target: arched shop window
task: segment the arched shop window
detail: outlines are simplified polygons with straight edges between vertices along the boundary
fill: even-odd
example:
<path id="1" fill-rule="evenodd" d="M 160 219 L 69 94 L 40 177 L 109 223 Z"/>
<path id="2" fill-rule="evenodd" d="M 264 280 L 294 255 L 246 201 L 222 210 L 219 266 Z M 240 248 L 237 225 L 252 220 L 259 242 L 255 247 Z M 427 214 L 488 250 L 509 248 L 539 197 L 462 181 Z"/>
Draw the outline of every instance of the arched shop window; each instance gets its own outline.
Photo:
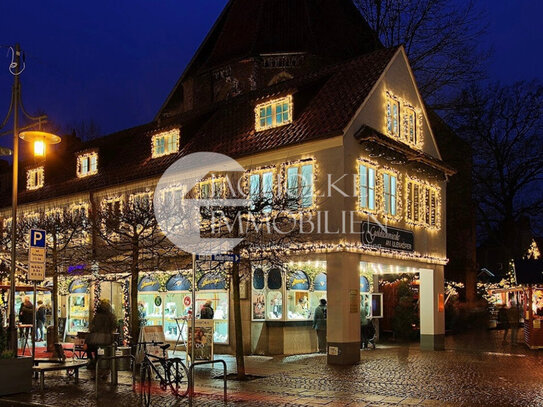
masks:
<path id="1" fill-rule="evenodd" d="M 196 314 L 199 318 L 201 307 L 209 300 L 214 310 L 214 343 L 223 344 L 227 344 L 229 340 L 228 332 L 229 308 L 229 296 L 226 287 L 227 286 L 225 277 L 219 273 L 207 273 L 202 276 L 198 282 L 197 286 L 198 290 L 196 294 L 196 304 L 195 308 Z"/>
<path id="2" fill-rule="evenodd" d="M 260 267 L 253 272 L 253 288 L 256 290 L 260 290 L 264 289 L 264 284 L 265 286 L 264 279 L 264 272 Z"/>
<path id="3" fill-rule="evenodd" d="M 360 292 L 363 293 L 369 293 L 370 291 L 370 287 L 369 280 L 364 276 L 360 276 Z"/>
<path id="4" fill-rule="evenodd" d="M 160 292 L 159 294 L 160 285 L 159 281 L 153 276 L 143 276 L 138 283 L 138 310 L 140 314 L 141 322 L 144 325 L 163 325 L 163 300 Z"/>
<path id="5" fill-rule="evenodd" d="M 255 268 L 252 274 L 252 321 L 272 320 L 306 321 L 312 319 L 314 310 L 319 304 L 320 299 L 326 298 L 327 290 L 327 277 L 325 272 L 318 273 L 312 280 L 304 270 L 289 271 L 286 276 L 286 284 L 283 284 L 283 271 L 278 268 L 272 268 L 264 274 L 260 268 Z M 267 285 L 260 284 L 263 274 Z M 283 306 L 286 307 L 287 312 L 283 312 Z"/>
<path id="6" fill-rule="evenodd" d="M 309 291 L 310 285 L 308 276 L 302 271 L 296 271 L 289 273 L 288 280 L 289 283 L 287 289 L 287 298 L 288 320 L 306 320 L 310 318 L 311 312 L 309 300 Z"/>
<path id="7" fill-rule="evenodd" d="M 274 320 L 283 319 L 283 309 L 282 274 L 280 269 L 276 268 L 273 268 L 268 271 L 267 286 L 268 290 L 266 298 L 267 319 Z"/>
<path id="8" fill-rule="evenodd" d="M 76 335 L 79 331 L 88 331 L 89 321 L 90 301 L 89 288 L 88 284 L 85 280 L 77 279 L 71 282 L 68 289 L 68 310 L 67 331 L 68 335 Z"/>
<path id="9" fill-rule="evenodd" d="M 265 284 L 265 280 L 264 271 L 260 268 L 258 268 L 253 271 L 252 278 L 252 284 L 253 288 L 252 293 L 252 316 L 253 320 L 266 320 L 266 313 L 265 294 L 264 290 Z"/>
<path id="10" fill-rule="evenodd" d="M 166 340 L 175 341 L 179 338 L 179 329 L 184 326 L 184 338 L 187 338 L 186 334 L 187 326 L 177 322 L 175 318 L 179 318 L 188 316 L 192 301 L 191 286 L 191 282 L 183 275 L 179 273 L 170 277 L 166 284 L 166 289 L 167 291 L 164 296 L 164 328 Z"/>

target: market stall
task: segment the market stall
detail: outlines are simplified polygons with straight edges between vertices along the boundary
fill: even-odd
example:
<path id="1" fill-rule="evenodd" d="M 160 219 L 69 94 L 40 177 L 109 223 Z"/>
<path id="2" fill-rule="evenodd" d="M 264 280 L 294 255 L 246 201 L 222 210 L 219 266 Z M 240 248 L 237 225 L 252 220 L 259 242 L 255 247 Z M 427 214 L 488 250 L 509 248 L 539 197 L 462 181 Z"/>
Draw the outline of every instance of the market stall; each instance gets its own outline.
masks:
<path id="1" fill-rule="evenodd" d="M 539 349 L 543 348 L 543 260 L 515 260 L 515 270 L 517 283 L 524 286 L 524 336 L 526 345 L 531 349 Z"/>

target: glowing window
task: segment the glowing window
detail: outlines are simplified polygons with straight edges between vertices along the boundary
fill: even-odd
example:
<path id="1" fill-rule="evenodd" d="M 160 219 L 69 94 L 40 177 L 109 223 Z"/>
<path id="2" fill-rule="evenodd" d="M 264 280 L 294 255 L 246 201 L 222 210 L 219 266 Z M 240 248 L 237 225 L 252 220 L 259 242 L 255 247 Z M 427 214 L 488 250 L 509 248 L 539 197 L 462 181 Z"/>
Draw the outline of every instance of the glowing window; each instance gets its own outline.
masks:
<path id="1" fill-rule="evenodd" d="M 257 105 L 255 109 L 256 122 L 255 125 L 256 131 L 260 131 L 288 124 L 292 122 L 292 112 L 293 108 L 292 97 L 290 94 L 289 96 Z"/>
<path id="2" fill-rule="evenodd" d="M 97 152 L 93 152 L 84 154 L 78 156 L 77 163 L 77 176 L 81 178 L 82 177 L 93 175 L 98 173 L 98 156 Z"/>
<path id="3" fill-rule="evenodd" d="M 152 139 L 152 157 L 156 158 L 179 152 L 180 129 L 176 129 L 172 130 L 154 135 Z"/>
<path id="4" fill-rule="evenodd" d="M 397 189 L 396 191 L 397 180 L 396 176 L 391 175 L 385 172 L 383 175 L 384 209 L 384 213 L 390 215 L 396 215 L 397 207 Z"/>
<path id="5" fill-rule="evenodd" d="M 27 190 L 36 190 L 42 188 L 44 185 L 44 167 L 42 166 L 37 168 L 31 169 L 27 171 Z"/>
<path id="6" fill-rule="evenodd" d="M 362 164 L 359 167 L 359 205 L 360 209 L 375 210 L 375 169 L 366 165 Z"/>

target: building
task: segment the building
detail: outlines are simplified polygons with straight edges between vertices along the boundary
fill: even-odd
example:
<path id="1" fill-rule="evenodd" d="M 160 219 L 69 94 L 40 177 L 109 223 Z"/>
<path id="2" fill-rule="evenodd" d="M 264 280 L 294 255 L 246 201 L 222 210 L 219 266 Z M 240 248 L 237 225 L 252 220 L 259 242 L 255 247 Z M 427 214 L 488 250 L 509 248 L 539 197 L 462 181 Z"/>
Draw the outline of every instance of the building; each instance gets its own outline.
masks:
<path id="1" fill-rule="evenodd" d="M 421 347 L 440 350 L 444 335 L 444 267 L 446 263 L 446 181 L 455 171 L 443 162 L 428 117 L 403 48 L 383 49 L 350 0 L 300 0 L 288 3 L 269 0 L 231 0 L 152 122 L 84 143 L 72 143 L 46 161 L 27 166 L 21 176 L 20 211 L 29 218 L 52 215 L 61 208 L 95 215 L 102 207 L 113 215 L 127 209 L 130 202 L 149 200 L 160 175 L 181 156 L 200 151 L 218 152 L 236 158 L 260 191 L 281 173 L 285 188 L 302 191 L 297 208 L 304 216 L 325 216 L 329 232 L 317 229 L 303 244 L 292 249 L 285 264 L 291 266 L 291 273 L 263 261 L 250 266 L 251 281 L 241 289 L 245 351 L 258 354 L 290 354 L 316 351 L 316 336 L 312 329 L 311 313 L 321 297 L 328 298 L 328 362 L 345 365 L 360 360 L 360 306 L 369 303 L 375 318 L 379 317 L 378 279 L 380 275 L 411 273 L 420 275 L 420 319 Z M 172 261 L 165 268 L 143 273 L 138 286 L 143 313 L 150 323 L 163 324 L 168 339 L 174 341 L 178 332 L 173 317 L 187 311 L 185 300 L 192 284 L 186 277 L 187 263 Z M 86 287 L 85 275 L 78 276 L 78 264 L 64 264 L 60 271 L 70 273 L 62 292 L 70 332 L 85 328 L 92 298 L 109 292 L 118 313 L 122 316 L 129 284 L 107 281 L 100 289 Z M 210 298 L 215 308 L 216 352 L 234 352 L 232 300 L 222 275 L 204 275 L 197 283 L 197 305 Z M 90 258 L 100 243 L 95 232 L 85 234 Z M 200 196 L 207 194 L 218 178 L 209 178 L 199 185 Z M 4 226 L 10 225 L 8 202 L 0 213 Z M 83 264 L 83 270 L 94 266 Z"/>

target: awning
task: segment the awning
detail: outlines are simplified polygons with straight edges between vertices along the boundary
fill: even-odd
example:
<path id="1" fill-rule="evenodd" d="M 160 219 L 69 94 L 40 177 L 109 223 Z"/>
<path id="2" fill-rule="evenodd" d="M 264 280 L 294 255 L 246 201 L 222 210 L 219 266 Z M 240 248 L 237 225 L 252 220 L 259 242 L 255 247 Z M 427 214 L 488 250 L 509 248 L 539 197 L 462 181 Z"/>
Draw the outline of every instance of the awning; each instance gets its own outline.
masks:
<path id="1" fill-rule="evenodd" d="M 515 260 L 515 268 L 517 284 L 526 285 L 543 285 L 543 260 Z"/>
<path id="2" fill-rule="evenodd" d="M 30 292 L 34 291 L 34 289 L 33 285 L 24 285 L 18 284 L 20 285 L 16 285 L 16 291 L 21 292 Z M 45 292 L 51 291 L 53 289 L 49 287 L 36 286 L 36 291 Z M 1 286 L 0 284 L 0 290 L 8 290 L 10 289 L 10 285 L 6 284 L 2 284 Z"/>

